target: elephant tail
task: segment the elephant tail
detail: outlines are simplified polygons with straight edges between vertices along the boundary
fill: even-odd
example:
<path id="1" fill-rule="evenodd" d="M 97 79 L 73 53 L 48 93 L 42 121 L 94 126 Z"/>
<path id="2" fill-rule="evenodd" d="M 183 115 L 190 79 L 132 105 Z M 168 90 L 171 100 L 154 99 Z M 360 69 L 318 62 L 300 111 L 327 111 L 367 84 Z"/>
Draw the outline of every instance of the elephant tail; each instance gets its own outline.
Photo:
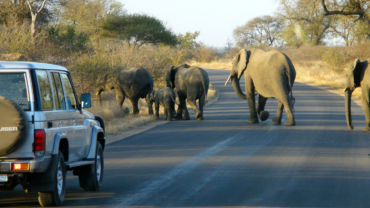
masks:
<path id="1" fill-rule="evenodd" d="M 290 91 L 289 93 L 291 101 L 291 109 L 294 111 L 295 98 L 293 96 L 293 89 L 292 89 L 296 75 L 295 69 L 293 65 L 292 64 L 288 64 L 288 74 L 287 74 L 289 82 L 289 91 Z"/>
<path id="2" fill-rule="evenodd" d="M 288 79 L 289 85 L 289 95 L 291 102 L 291 109 L 294 111 L 295 98 L 293 96 L 293 86 L 296 76 L 296 71 L 293 64 L 290 59 L 286 54 L 282 53 L 285 56 L 286 62 L 285 66 L 286 70 L 286 75 Z"/>
<path id="3" fill-rule="evenodd" d="M 202 76 L 203 80 L 202 78 L 203 92 L 203 96 L 202 94 L 201 99 L 203 99 L 204 103 L 204 105 L 207 101 L 207 96 L 209 88 L 209 80 L 207 72 L 202 69 L 201 72 Z"/>

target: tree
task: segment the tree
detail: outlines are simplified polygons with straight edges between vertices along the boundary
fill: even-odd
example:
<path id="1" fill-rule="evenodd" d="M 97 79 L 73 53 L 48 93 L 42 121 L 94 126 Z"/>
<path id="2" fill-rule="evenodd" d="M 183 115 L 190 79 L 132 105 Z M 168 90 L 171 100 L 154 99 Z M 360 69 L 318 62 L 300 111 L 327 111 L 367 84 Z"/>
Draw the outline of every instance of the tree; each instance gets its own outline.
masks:
<path id="1" fill-rule="evenodd" d="M 249 21 L 244 25 L 236 28 L 233 32 L 234 38 L 236 40 L 236 44 L 240 47 L 257 46 L 262 47 L 279 46 L 279 34 L 282 29 L 282 25 L 276 17 L 271 16 L 267 15 L 268 16 L 258 17 L 253 19 Z"/>
<path id="2" fill-rule="evenodd" d="M 330 33 L 330 29 L 333 24 L 336 20 L 335 16 L 328 18 L 323 15 L 323 11 L 320 5 L 319 0 L 300 0 L 296 1 L 292 0 L 281 0 L 281 6 L 279 14 L 284 21 L 285 29 L 291 31 L 284 31 L 283 34 L 295 34 L 297 40 L 303 44 L 314 45 L 320 45 L 324 44 L 324 40 Z M 291 37 L 289 36 L 283 38 L 287 43 Z"/>
<path id="3" fill-rule="evenodd" d="M 27 0 L 27 3 L 29 7 L 31 15 L 31 38 L 34 38 L 35 32 L 36 23 L 36 19 L 38 15 L 42 10 L 44 7 L 47 0 L 43 0 L 43 1 L 40 6 L 33 7 L 34 4 L 38 4 L 39 2 L 37 0 L 33 1 Z"/>
<path id="4" fill-rule="evenodd" d="M 349 18 L 354 23 L 358 21 L 362 23 L 357 25 L 357 31 L 362 33 L 370 38 L 370 30 L 369 26 L 370 22 L 370 16 L 368 10 L 368 9 L 370 5 L 370 1 L 368 0 L 331 0 L 329 1 L 321 0 L 321 4 L 324 11 L 324 15 L 327 16 L 334 16 L 339 15 L 347 17 L 347 22 Z"/>
<path id="5" fill-rule="evenodd" d="M 359 26 L 358 22 L 352 22 L 354 21 L 350 18 L 344 17 L 339 17 L 338 19 L 332 27 L 333 35 L 334 37 L 338 37 L 342 38 L 345 41 L 346 45 L 346 46 L 350 46 L 356 41 L 361 41 L 361 34 L 359 34 L 357 30 L 358 30 Z"/>
<path id="6" fill-rule="evenodd" d="M 29 17 L 30 13 L 29 9 L 28 9 L 26 4 L 26 0 L 18 0 L 13 1 L 9 0 L 0 0 L 0 22 L 6 27 L 23 24 L 24 19 L 26 19 Z"/>
<path id="7" fill-rule="evenodd" d="M 196 31 L 192 33 L 191 32 L 187 32 L 184 34 L 179 34 L 177 38 L 178 40 L 178 44 L 181 50 L 182 49 L 193 49 L 195 48 L 200 44 L 196 42 L 196 38 L 200 35 L 200 31 Z"/>
<path id="8" fill-rule="evenodd" d="M 144 14 L 131 14 L 129 15 L 112 15 L 106 19 L 100 27 L 103 29 L 102 35 L 105 36 L 116 38 L 127 41 L 129 44 L 133 44 L 138 47 L 147 44 L 155 44 L 177 45 L 177 37 L 171 30 L 166 28 L 163 22 L 154 17 L 149 16 Z"/>
<path id="9" fill-rule="evenodd" d="M 115 16 L 120 15 L 125 13 L 122 4 L 114 0 L 63 0 L 60 5 L 62 11 L 60 17 L 63 24 L 67 25 L 78 26 L 74 28 L 76 28 L 77 32 L 87 34 L 91 36 L 98 35 L 101 31 L 100 25 L 110 16 Z"/>

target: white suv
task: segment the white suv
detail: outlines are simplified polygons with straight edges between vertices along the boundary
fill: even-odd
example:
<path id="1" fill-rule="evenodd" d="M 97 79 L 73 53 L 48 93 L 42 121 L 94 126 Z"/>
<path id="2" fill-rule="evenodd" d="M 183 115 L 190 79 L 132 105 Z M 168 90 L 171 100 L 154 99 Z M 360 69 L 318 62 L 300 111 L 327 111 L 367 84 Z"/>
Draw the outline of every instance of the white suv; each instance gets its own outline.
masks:
<path id="1" fill-rule="evenodd" d="M 67 69 L 56 65 L 27 62 L 0 62 L 0 190 L 7 191 L 13 190 L 20 183 L 26 192 L 35 191 L 39 193 L 39 201 L 42 206 L 54 206 L 61 205 L 64 200 L 66 184 L 66 171 L 73 171 L 73 175 L 78 175 L 80 186 L 83 190 L 96 191 L 101 187 L 103 180 L 104 167 L 103 154 L 105 144 L 104 127 L 103 120 L 82 109 L 91 107 L 91 94 L 82 94 L 80 103 L 78 101 L 71 77 Z"/>

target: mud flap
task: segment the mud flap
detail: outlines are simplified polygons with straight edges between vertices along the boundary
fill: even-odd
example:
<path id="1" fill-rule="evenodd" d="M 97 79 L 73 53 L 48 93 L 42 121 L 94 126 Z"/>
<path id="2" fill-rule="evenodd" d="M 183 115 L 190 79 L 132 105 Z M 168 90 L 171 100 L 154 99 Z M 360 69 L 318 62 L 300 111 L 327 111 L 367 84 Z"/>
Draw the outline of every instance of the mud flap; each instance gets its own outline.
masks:
<path id="1" fill-rule="evenodd" d="M 35 191 L 40 192 L 44 192 L 51 191 L 53 190 L 56 172 L 58 161 L 58 155 L 54 154 L 56 155 L 52 155 L 51 161 L 49 166 L 46 172 L 40 173 L 34 173 L 30 174 L 29 181 L 29 187 L 26 187 L 29 189 L 33 192 Z M 24 185 L 23 187 L 26 188 Z"/>

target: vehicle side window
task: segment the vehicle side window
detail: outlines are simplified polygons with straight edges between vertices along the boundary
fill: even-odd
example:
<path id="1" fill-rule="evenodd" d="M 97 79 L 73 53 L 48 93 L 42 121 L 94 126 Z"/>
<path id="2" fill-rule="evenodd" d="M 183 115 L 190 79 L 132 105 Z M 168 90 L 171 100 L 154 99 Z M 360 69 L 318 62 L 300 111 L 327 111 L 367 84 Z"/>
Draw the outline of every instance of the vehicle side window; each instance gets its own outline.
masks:
<path id="1" fill-rule="evenodd" d="M 56 107 L 56 109 L 66 109 L 66 106 L 64 100 L 65 100 L 64 97 L 63 89 L 59 73 L 55 72 L 51 73 L 51 78 L 53 87 L 54 95 L 54 99 Z"/>
<path id="2" fill-rule="evenodd" d="M 52 110 L 53 108 L 53 101 L 52 96 L 51 89 L 47 73 L 46 71 L 38 70 L 36 70 L 36 72 L 39 88 L 40 93 L 41 105 L 43 110 Z"/>
<path id="3" fill-rule="evenodd" d="M 76 99 L 71 83 L 69 78 L 67 74 L 62 73 L 61 75 L 66 95 L 67 106 L 69 106 L 69 109 L 77 109 L 76 100 Z"/>

